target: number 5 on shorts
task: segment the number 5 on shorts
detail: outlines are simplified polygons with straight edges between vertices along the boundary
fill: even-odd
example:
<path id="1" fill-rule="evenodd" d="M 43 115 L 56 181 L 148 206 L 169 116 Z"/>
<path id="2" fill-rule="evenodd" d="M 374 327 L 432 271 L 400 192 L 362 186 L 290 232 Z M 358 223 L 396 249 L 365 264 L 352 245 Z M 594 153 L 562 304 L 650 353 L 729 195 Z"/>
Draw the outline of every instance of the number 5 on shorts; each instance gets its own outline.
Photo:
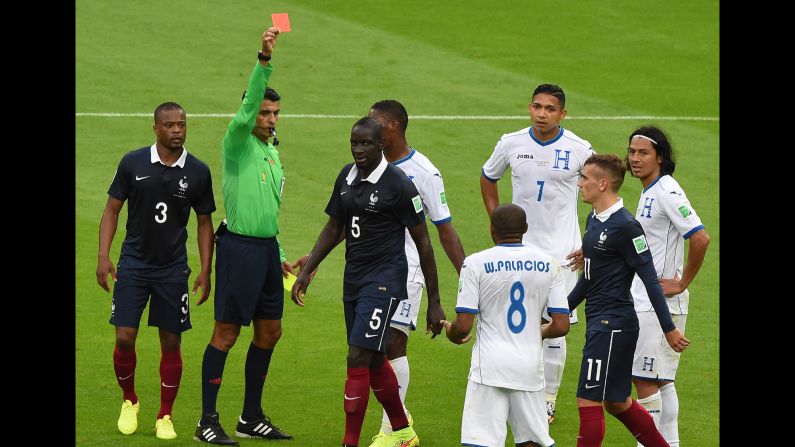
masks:
<path id="1" fill-rule="evenodd" d="M 370 322 L 370 328 L 377 331 L 381 324 L 381 319 L 379 315 L 382 311 L 382 309 L 375 309 L 373 312 Z"/>

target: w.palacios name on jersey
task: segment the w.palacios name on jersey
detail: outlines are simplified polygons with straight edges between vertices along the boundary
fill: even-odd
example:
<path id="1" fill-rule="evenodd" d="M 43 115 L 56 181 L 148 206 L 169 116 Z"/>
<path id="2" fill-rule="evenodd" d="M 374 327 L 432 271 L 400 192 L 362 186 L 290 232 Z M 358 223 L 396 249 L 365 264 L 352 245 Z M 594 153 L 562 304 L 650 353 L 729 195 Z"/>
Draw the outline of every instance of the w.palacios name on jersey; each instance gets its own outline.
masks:
<path id="1" fill-rule="evenodd" d="M 550 272 L 550 263 L 548 262 L 532 260 L 501 260 L 499 261 L 484 262 L 484 271 L 487 273 L 492 273 L 504 271 L 527 271 Z"/>

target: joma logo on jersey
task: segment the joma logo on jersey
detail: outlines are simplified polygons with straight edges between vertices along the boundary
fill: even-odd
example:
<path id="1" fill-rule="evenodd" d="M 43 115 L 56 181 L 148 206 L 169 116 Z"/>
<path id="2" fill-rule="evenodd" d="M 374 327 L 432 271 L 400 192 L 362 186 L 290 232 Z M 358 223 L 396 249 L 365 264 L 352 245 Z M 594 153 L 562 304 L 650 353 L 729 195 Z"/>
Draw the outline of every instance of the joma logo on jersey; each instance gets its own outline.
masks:
<path id="1" fill-rule="evenodd" d="M 517 159 L 534 159 L 533 155 L 527 154 L 517 154 Z"/>

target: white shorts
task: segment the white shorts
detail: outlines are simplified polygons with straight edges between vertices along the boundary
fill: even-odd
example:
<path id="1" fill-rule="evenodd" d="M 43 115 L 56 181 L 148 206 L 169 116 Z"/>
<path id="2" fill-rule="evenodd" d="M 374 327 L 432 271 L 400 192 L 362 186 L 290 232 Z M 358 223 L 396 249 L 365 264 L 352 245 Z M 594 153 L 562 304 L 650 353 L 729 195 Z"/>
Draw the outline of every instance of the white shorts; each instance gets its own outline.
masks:
<path id="1" fill-rule="evenodd" d="M 578 271 L 573 271 L 567 268 L 561 268 L 560 271 L 564 281 L 564 290 L 567 296 L 574 288 L 579 278 Z M 574 324 L 578 323 L 577 309 L 572 310 L 570 313 L 570 324 Z M 547 312 L 546 307 L 542 314 L 542 318 L 546 321 L 551 321 L 551 318 Z"/>
<path id="2" fill-rule="evenodd" d="M 524 391 L 484 385 L 468 380 L 462 419 L 461 438 L 462 445 L 493 447 L 504 446 L 507 433 L 506 422 L 510 424 L 515 444 L 531 441 L 545 447 L 553 445 L 554 441 L 549 434 L 544 389 L 537 391 Z"/>
<path id="3" fill-rule="evenodd" d="M 424 285 L 422 283 L 409 281 L 407 284 L 407 298 L 399 303 L 395 312 L 390 322 L 390 326 L 401 331 L 408 336 L 410 332 L 416 330 L 417 321 L 422 298 Z"/>
<path id="4" fill-rule="evenodd" d="M 637 312 L 640 328 L 638 339 L 634 355 L 632 373 L 633 377 L 655 381 L 674 381 L 678 367 L 681 354 L 673 350 L 667 342 L 654 310 L 649 312 Z M 671 315 L 676 326 L 684 334 L 687 315 Z"/>

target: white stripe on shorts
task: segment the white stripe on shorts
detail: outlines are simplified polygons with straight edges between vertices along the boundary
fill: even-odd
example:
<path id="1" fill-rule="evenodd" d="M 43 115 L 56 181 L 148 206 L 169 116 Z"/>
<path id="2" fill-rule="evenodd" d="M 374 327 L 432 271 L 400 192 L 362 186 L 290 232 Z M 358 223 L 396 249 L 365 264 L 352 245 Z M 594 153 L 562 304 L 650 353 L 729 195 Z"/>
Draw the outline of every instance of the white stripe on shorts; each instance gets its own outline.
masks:
<path id="1" fill-rule="evenodd" d="M 389 322 L 384 322 L 384 323 L 381 336 L 379 340 L 378 350 L 380 351 L 381 345 L 383 341 L 383 338 L 386 332 L 387 327 L 389 327 Z M 390 302 L 388 307 L 386 316 L 389 316 L 391 312 L 392 302 L 393 304 L 396 298 L 394 297 L 390 297 Z"/>
<path id="2" fill-rule="evenodd" d="M 609 366 L 611 357 L 613 338 L 614 334 L 622 332 L 622 330 L 612 330 L 611 333 L 610 343 L 608 353 L 608 358 L 606 363 L 604 381 L 605 384 L 603 388 L 603 392 L 602 401 L 606 400 L 605 399 L 607 386 L 607 382 L 609 370 Z"/>

